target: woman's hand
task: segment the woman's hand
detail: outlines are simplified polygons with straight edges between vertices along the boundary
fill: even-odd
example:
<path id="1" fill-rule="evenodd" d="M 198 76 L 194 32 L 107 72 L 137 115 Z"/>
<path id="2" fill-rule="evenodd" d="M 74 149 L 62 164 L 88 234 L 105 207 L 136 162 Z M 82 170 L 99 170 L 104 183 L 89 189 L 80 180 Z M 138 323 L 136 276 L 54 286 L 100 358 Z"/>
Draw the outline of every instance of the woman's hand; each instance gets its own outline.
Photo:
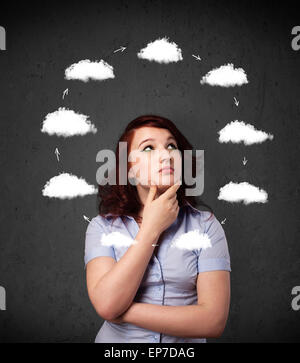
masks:
<path id="1" fill-rule="evenodd" d="M 159 235 L 173 223 L 176 219 L 178 215 L 179 211 L 177 196 L 176 192 L 181 185 L 179 181 L 177 183 L 168 188 L 167 190 L 156 199 L 154 199 L 156 195 L 157 189 L 156 185 L 153 186 L 151 185 L 143 211 L 143 219 L 142 223 L 141 228 L 151 231 L 156 231 L 158 235 Z"/>

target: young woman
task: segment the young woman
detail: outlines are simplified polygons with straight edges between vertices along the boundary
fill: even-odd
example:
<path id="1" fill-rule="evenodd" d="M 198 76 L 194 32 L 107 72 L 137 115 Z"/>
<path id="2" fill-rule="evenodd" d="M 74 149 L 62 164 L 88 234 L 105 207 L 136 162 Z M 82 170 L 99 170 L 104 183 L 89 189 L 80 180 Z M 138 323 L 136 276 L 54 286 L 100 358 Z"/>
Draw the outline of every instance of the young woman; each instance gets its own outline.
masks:
<path id="1" fill-rule="evenodd" d="M 200 200 L 199 204 L 208 208 L 212 212 L 196 209 L 196 197 L 185 195 L 184 177 L 177 181 L 176 172 L 179 166 L 184 170 L 184 150 L 193 150 L 192 146 L 171 121 L 159 116 L 148 115 L 139 117 L 129 123 L 119 140 L 116 152 L 116 185 L 99 185 L 99 214 L 91 220 L 87 228 L 85 243 L 85 259 L 87 287 L 90 300 L 96 311 L 105 320 L 96 337 L 95 342 L 112 343 L 137 342 L 172 343 L 205 343 L 207 337 L 220 337 L 225 327 L 228 315 L 230 302 L 230 258 L 224 230 L 210 208 Z M 173 241 L 195 230 L 208 236 L 211 247 L 191 249 L 187 245 L 182 248 L 171 246 Z M 128 181 L 126 185 L 119 184 L 119 146 L 121 141 L 127 142 L 127 155 L 134 151 L 135 159 L 127 163 Z M 130 239 L 136 242 L 128 245 L 117 243 L 111 245 L 103 244 L 103 237 L 111 236 L 113 232 L 120 232 L 119 238 Z M 195 167 L 195 157 L 193 156 L 193 170 Z"/>

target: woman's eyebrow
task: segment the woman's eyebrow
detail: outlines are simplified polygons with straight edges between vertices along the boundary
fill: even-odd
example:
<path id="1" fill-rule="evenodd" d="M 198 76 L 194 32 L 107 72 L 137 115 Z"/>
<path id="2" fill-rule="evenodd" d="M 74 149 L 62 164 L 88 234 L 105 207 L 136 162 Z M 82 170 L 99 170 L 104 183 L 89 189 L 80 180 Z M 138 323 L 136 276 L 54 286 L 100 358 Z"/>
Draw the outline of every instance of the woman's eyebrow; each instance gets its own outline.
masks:
<path id="1" fill-rule="evenodd" d="M 139 146 L 145 142 L 150 140 L 154 141 L 152 140 L 156 140 L 152 138 L 147 138 L 149 139 L 146 139 L 139 144 Z M 171 139 L 174 139 L 172 140 L 176 141 L 174 137 L 170 136 L 171 137 L 168 137 L 167 141 Z"/>

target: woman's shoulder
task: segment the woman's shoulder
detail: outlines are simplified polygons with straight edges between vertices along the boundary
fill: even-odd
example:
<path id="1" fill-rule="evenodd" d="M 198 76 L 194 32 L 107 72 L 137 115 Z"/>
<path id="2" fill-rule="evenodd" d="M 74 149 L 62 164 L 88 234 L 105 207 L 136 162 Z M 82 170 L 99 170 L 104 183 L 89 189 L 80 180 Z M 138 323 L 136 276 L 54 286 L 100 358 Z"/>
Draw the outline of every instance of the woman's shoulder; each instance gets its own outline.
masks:
<path id="1" fill-rule="evenodd" d="M 225 246 L 227 242 L 226 241 L 226 235 L 223 227 L 219 220 L 214 213 L 212 213 L 209 211 L 200 210 L 194 207 L 190 207 L 186 212 L 187 213 L 186 220 L 186 230 L 191 231 L 195 231 L 195 230 L 199 231 L 204 234 L 208 237 L 210 241 L 213 247 L 217 242 L 223 241 L 223 245 Z"/>
<path id="2" fill-rule="evenodd" d="M 191 216 L 195 216 L 196 218 L 206 220 L 215 218 L 215 216 L 212 212 L 204 210 L 201 210 L 196 207 L 192 206 L 188 201 L 186 205 L 184 205 L 184 209 L 187 215 Z"/>
<path id="3" fill-rule="evenodd" d="M 116 218 L 112 218 L 113 216 L 112 214 L 108 213 L 109 214 L 101 215 L 99 214 L 92 218 L 89 223 L 88 228 L 88 229 L 92 229 L 92 228 L 96 229 L 100 229 L 107 232 L 110 232 L 116 228 L 117 229 L 123 228 L 123 224 L 121 219 L 118 215 Z"/>
<path id="4" fill-rule="evenodd" d="M 109 219 L 98 214 L 99 215 L 97 215 L 90 219 L 89 223 L 87 227 L 87 231 L 94 230 L 104 230 L 108 227 L 109 221 Z"/>
<path id="5" fill-rule="evenodd" d="M 215 214 L 209 211 L 203 210 L 201 210 L 195 207 L 188 203 L 185 207 L 186 218 L 188 219 L 190 223 L 193 227 L 200 226 L 202 230 L 206 232 L 213 227 L 214 228 L 222 228 L 221 224 Z"/>
<path id="6" fill-rule="evenodd" d="M 107 223 L 107 218 L 104 217 L 98 214 L 99 215 L 94 216 L 91 220 L 90 222 L 94 222 L 92 223 L 97 224 L 103 225 Z"/>

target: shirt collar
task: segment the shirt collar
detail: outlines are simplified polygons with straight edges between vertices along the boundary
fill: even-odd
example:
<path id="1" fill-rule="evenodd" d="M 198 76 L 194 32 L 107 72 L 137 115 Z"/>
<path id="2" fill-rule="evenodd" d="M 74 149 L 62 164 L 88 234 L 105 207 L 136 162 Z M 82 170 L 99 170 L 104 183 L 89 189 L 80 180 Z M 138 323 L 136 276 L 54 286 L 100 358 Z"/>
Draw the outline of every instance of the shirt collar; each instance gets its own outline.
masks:
<path id="1" fill-rule="evenodd" d="M 112 213 L 109 213 L 105 214 L 105 217 L 109 217 L 114 216 Z M 135 219 L 133 217 L 128 215 L 123 215 L 126 217 L 130 219 Z"/>
<path id="2" fill-rule="evenodd" d="M 201 211 L 194 207 L 187 201 L 186 202 L 186 206 L 188 206 L 194 211 L 198 213 L 201 213 Z"/>

